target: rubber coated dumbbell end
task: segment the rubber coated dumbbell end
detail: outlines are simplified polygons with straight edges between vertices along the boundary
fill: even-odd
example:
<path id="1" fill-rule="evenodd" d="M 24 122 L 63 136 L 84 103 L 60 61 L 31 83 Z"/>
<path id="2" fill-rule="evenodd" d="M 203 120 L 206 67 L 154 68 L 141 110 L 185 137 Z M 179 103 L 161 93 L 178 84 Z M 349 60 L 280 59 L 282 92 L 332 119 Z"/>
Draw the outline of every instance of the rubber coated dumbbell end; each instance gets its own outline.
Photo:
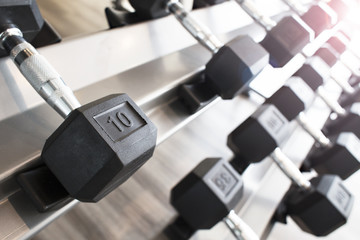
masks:
<path id="1" fill-rule="evenodd" d="M 41 29 L 44 23 L 44 19 L 42 17 L 36 2 L 35 0 L 12 0 L 10 1 L 0 1 L 0 22 L 3 24 L 0 24 L 0 32 L 1 32 L 7 29 L 9 23 L 15 23 L 18 28 L 22 31 L 24 37 L 27 41 L 31 41 Z"/>
<path id="2" fill-rule="evenodd" d="M 190 173 L 181 180 L 171 191 L 171 203 L 181 216 L 192 229 L 209 229 L 229 214 L 230 210 L 232 210 L 241 199 L 243 190 L 243 183 L 239 174 L 232 168 L 228 162 L 220 158 L 208 158 L 203 161 Z"/>
<path id="3" fill-rule="evenodd" d="M 248 36 L 238 36 L 222 47 L 219 50 L 206 65 L 205 74 L 206 80 L 209 81 L 215 91 L 224 99 L 232 99 L 243 90 L 244 90 L 255 76 L 259 74 L 269 61 L 269 54 L 262 46 L 255 42 Z"/>
<path id="4" fill-rule="evenodd" d="M 308 191 L 303 191 L 302 189 L 295 187 L 291 187 L 285 198 L 286 211 L 299 226 L 303 230 L 317 236 L 325 236 L 332 232 L 341 226 L 345 224 L 350 214 L 353 205 L 354 199 L 353 195 L 344 187 L 340 178 L 334 175 L 325 175 L 316 177 L 311 180 L 312 188 Z"/>
<path id="5" fill-rule="evenodd" d="M 125 94 L 108 96 L 85 105 L 73 111 L 69 115 L 56 131 L 49 137 L 45 144 L 41 157 L 45 163 L 72 197 L 81 201 L 90 202 L 98 201 L 126 180 L 152 156 L 156 143 L 157 129 L 136 104 Z"/>
<path id="6" fill-rule="evenodd" d="M 129 0 L 129 1 L 131 5 L 135 10 L 137 14 L 144 18 L 149 19 L 161 18 L 169 14 L 167 10 L 167 5 L 166 5 L 168 1 L 160 0 L 145 0 L 147 1 L 141 0 Z"/>

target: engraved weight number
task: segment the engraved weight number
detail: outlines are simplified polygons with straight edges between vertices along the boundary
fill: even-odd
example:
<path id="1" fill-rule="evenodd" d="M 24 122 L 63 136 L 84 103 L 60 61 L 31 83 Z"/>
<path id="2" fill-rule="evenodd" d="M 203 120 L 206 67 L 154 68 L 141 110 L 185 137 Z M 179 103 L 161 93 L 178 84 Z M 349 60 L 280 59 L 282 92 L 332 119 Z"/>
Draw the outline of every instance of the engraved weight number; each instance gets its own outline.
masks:
<path id="1" fill-rule="evenodd" d="M 116 114 L 116 118 L 112 116 L 109 116 L 107 122 L 112 124 L 121 132 L 123 132 L 125 127 L 128 128 L 132 127 L 133 126 L 133 122 L 131 120 L 125 113 L 121 112 L 117 112 Z"/>
<path id="2" fill-rule="evenodd" d="M 220 190 L 225 191 L 229 183 L 230 185 L 231 181 L 231 177 L 227 174 L 223 172 L 224 173 L 222 173 L 215 179 L 215 183 L 216 185 Z"/>

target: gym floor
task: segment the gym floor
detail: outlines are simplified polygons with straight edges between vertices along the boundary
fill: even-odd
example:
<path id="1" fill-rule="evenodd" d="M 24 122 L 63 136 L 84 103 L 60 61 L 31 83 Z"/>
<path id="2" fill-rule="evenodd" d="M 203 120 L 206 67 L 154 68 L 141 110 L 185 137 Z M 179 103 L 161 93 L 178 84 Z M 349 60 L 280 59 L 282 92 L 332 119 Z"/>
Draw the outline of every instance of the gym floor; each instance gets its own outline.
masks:
<path id="1" fill-rule="evenodd" d="M 146 198 L 149 205 L 158 203 L 155 198 L 164 198 L 169 199 L 169 191 L 176 182 L 172 182 L 163 171 L 180 177 L 185 175 L 189 169 L 206 157 L 215 156 L 222 156 L 227 157 L 231 154 L 225 145 L 226 136 L 235 125 L 231 126 L 227 129 L 213 129 L 209 120 L 223 115 L 222 121 L 226 121 L 227 116 L 212 112 L 207 112 L 182 130 L 160 145 L 157 150 L 154 157 L 141 171 L 141 175 L 147 178 L 142 178 L 136 175 L 102 201 L 96 204 L 79 204 L 69 212 L 55 221 L 34 237 L 35 240 L 52 239 L 160 239 L 159 235 L 148 236 L 149 229 L 159 233 L 175 214 L 170 205 L 160 205 L 155 207 L 156 212 L 147 211 L 147 206 L 137 204 L 138 200 Z M 107 29 L 107 24 L 104 13 L 104 8 L 111 5 L 110 0 L 105 1 L 91 0 L 79 0 L 75 1 L 67 0 L 58 1 L 54 0 L 37 0 L 44 16 L 57 30 L 64 39 Z M 359 239 L 360 229 L 357 225 L 360 221 L 359 195 L 360 183 L 360 174 L 356 174 L 346 181 L 346 186 L 357 196 L 348 224 L 327 237 L 321 238 L 326 240 L 345 239 Z M 276 224 L 268 239 L 272 240 L 285 239 L 317 239 L 312 236 L 303 232 L 289 219 L 289 225 Z M 141 182 L 151 180 L 154 186 L 150 189 L 142 189 Z M 141 219 L 136 213 L 139 208 L 144 212 Z M 129 225 L 137 225 L 137 231 L 131 231 Z M 220 236 L 212 236 L 211 239 L 220 239 Z M 219 141 L 224 143 L 219 146 Z M 209 132 L 211 127 L 214 131 Z"/>

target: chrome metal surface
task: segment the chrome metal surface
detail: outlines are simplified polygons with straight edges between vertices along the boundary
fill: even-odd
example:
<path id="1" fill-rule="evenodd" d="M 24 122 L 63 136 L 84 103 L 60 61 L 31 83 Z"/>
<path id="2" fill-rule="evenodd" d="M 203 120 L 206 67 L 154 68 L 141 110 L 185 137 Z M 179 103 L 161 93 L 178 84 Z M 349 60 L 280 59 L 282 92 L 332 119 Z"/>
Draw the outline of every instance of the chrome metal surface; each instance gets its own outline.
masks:
<path id="1" fill-rule="evenodd" d="M 337 114 L 341 116 L 343 116 L 346 114 L 346 110 L 334 99 L 329 96 L 329 93 L 326 92 L 322 86 L 320 86 L 317 90 L 316 92 L 321 99 L 327 104 L 329 108 Z"/>
<path id="2" fill-rule="evenodd" d="M 304 176 L 300 171 L 296 165 L 282 152 L 280 148 L 276 148 L 270 155 L 270 156 L 283 172 L 285 175 L 291 179 L 291 181 L 301 188 L 306 190 L 310 189 L 311 185 L 311 184 Z"/>
<path id="3" fill-rule="evenodd" d="M 299 15 L 303 15 L 307 10 L 305 6 L 303 5 L 302 4 L 302 3 L 297 0 L 283 0 L 284 4 L 285 3 L 294 11 Z"/>
<path id="4" fill-rule="evenodd" d="M 243 240 L 259 240 L 259 238 L 249 226 L 232 210 L 231 210 L 228 216 L 223 219 L 225 223 L 229 228 L 235 237 L 236 239 Z"/>
<path id="5" fill-rule="evenodd" d="M 10 57 L 23 75 L 39 95 L 56 111 L 64 118 L 73 110 L 81 106 L 80 104 L 69 87 L 64 82 L 61 77 L 45 58 L 38 53 L 32 45 L 25 41 L 17 45 L 12 49 L 10 51 Z M 17 58 L 22 52 L 26 52 L 26 57 L 20 62 Z M 10 37 L 4 39 L 4 41 L 11 41 Z"/>
<path id="6" fill-rule="evenodd" d="M 266 13 L 261 12 L 254 2 L 251 1 L 253 0 L 236 0 L 240 5 L 251 17 L 268 31 L 272 29 L 276 24 L 277 23 L 265 14 Z"/>
<path id="7" fill-rule="evenodd" d="M 168 10 L 173 13 L 176 18 L 184 27 L 197 41 L 211 52 L 215 54 L 223 45 L 219 39 L 213 34 L 204 26 L 200 24 L 200 23 L 190 16 L 190 13 L 186 11 L 183 5 L 177 0 L 170 0 L 167 5 Z"/>
<path id="8" fill-rule="evenodd" d="M 303 112 L 300 112 L 296 119 L 297 122 L 302 126 L 304 130 L 310 134 L 314 139 L 316 142 L 320 144 L 320 146 L 325 147 L 329 147 L 331 143 L 329 139 L 325 136 L 321 130 L 321 129 L 316 128 L 313 126 L 312 125 L 306 116 L 307 115 Z"/>

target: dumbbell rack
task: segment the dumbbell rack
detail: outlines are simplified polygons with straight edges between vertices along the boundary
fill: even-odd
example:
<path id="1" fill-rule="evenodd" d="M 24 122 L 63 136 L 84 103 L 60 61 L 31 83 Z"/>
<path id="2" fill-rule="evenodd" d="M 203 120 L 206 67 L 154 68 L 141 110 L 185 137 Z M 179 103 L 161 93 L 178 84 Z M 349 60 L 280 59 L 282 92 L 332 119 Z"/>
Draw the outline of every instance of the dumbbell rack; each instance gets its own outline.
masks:
<path id="1" fill-rule="evenodd" d="M 230 102 L 216 101 L 198 113 L 190 116 L 183 107 L 176 95 L 176 86 L 200 72 L 210 57 L 209 53 L 195 42 L 181 27 L 172 16 L 165 18 L 124 28 L 101 32 L 91 35 L 69 40 L 39 50 L 61 74 L 66 81 L 75 92 L 81 103 L 86 103 L 111 93 L 126 92 L 141 106 L 158 128 L 158 145 L 207 110 L 215 112 L 224 109 L 237 113 L 229 127 L 228 132 L 255 111 L 260 102 L 256 98 L 248 99 L 240 96 Z M 76 201 L 57 211 L 43 214 L 38 213 L 17 186 L 14 175 L 26 169 L 36 166 L 41 149 L 46 139 L 61 122 L 60 117 L 43 102 L 26 82 L 9 59 L 0 59 L 0 153 L 1 157 L 0 172 L 0 219 L 6 219 L 6 224 L 0 221 L 0 239 L 7 235 L 9 239 L 29 237 L 75 205 Z M 269 160 L 250 167 L 244 174 L 245 190 L 244 197 L 238 207 L 240 216 L 261 236 L 265 236 L 271 225 L 271 219 L 277 205 L 288 188 L 290 183 Z M 225 41 L 239 34 L 249 34 L 258 42 L 266 33 L 232 1 L 217 6 L 196 11 L 194 15 L 207 25 Z M 302 65 L 305 60 L 304 56 L 298 55 L 282 69 L 274 69 L 269 66 L 261 73 L 253 83 L 253 87 L 268 96 L 273 92 Z M 305 135 L 296 127 L 294 134 L 282 149 L 299 164 L 310 149 L 313 140 Z M 324 112 L 321 103 L 315 102 L 311 114 L 319 125 L 323 124 L 329 112 Z M 283 13 L 285 5 L 272 3 L 274 8 Z M 314 48 L 326 39 L 326 34 L 319 41 Z M 265 85 L 271 80 L 271 87 Z M 220 125 L 213 127 L 226 128 Z"/>

